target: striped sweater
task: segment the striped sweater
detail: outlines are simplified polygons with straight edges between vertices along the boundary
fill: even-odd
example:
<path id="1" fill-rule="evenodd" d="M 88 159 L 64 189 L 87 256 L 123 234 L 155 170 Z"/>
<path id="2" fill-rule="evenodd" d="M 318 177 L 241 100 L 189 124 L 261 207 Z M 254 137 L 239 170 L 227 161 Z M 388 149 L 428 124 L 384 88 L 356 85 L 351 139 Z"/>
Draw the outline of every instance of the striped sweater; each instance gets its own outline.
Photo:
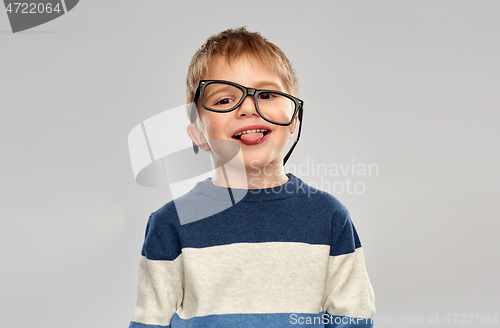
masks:
<path id="1" fill-rule="evenodd" d="M 149 219 L 139 264 L 137 302 L 129 328 L 232 327 L 373 327 L 371 318 L 375 312 L 373 291 L 366 271 L 361 243 L 347 210 L 334 196 L 309 186 L 292 174 L 287 173 L 289 180 L 283 185 L 271 188 L 251 190 L 221 187 L 213 184 L 209 178 L 198 183 L 190 192 L 168 203 L 152 214 Z"/>

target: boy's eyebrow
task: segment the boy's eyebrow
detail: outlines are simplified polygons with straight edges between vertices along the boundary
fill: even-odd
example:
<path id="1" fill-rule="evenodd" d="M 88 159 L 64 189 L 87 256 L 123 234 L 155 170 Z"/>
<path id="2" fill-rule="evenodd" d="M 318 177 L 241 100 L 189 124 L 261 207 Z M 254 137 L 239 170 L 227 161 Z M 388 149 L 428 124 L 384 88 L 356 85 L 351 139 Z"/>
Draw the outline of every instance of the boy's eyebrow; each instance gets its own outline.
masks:
<path id="1" fill-rule="evenodd" d="M 267 88 L 273 90 L 281 91 L 282 87 L 281 85 L 275 82 L 267 81 L 262 81 L 260 82 L 255 84 L 256 88 L 259 89 L 263 89 Z"/>

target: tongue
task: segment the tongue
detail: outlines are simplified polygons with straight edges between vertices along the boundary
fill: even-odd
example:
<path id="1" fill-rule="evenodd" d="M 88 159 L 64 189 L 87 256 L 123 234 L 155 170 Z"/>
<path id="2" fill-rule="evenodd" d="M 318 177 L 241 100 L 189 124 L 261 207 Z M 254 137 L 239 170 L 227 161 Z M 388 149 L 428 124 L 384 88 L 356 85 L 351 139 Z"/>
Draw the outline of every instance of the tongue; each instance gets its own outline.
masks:
<path id="1" fill-rule="evenodd" d="M 257 132 L 253 133 L 246 133 L 242 135 L 241 136 L 241 140 L 246 144 L 257 144 L 263 136 L 264 134 L 261 132 Z"/>

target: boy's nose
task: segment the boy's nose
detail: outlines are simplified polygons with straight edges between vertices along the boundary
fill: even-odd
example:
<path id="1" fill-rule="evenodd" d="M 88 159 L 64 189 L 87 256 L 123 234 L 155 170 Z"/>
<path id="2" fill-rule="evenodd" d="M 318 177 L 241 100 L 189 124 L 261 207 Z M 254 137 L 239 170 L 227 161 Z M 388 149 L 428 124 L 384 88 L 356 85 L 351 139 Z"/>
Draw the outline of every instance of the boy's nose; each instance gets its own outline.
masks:
<path id="1" fill-rule="evenodd" d="M 244 114 L 249 116 L 253 114 L 254 115 L 260 116 L 257 111 L 255 101 L 253 96 L 249 95 L 245 97 L 245 98 L 237 110 L 238 115 L 242 115 Z"/>

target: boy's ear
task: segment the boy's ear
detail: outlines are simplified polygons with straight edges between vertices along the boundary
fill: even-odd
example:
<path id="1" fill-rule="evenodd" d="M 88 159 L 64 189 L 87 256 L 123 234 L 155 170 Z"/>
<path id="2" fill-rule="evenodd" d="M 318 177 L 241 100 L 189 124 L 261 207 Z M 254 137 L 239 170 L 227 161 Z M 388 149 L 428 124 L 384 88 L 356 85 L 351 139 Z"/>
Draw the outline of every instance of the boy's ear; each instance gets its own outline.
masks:
<path id="1" fill-rule="evenodd" d="M 297 126 L 298 119 L 298 115 L 296 115 L 291 125 L 291 132 L 289 138 L 290 139 L 291 139 Z"/>
<path id="2" fill-rule="evenodd" d="M 208 144 L 202 131 L 199 130 L 195 123 L 190 123 L 187 127 L 187 133 L 192 141 L 200 148 L 206 151 L 210 150 L 210 148 Z"/>

